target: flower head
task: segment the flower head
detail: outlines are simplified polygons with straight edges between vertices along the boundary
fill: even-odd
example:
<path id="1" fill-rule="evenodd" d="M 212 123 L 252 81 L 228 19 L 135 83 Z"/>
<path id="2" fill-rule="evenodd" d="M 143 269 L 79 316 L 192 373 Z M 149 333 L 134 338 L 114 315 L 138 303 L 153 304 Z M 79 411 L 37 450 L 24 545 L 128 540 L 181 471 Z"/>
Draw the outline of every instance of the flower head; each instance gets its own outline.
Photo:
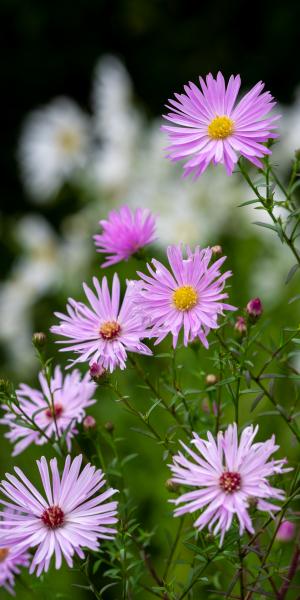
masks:
<path id="1" fill-rule="evenodd" d="M 29 564 L 29 554 L 25 551 L 20 552 L 15 550 L 14 546 L 0 547 L 0 587 L 4 587 L 9 592 L 14 595 L 14 591 L 15 575 L 20 574 L 20 567 L 27 567 Z M 5 519 L 10 517 L 13 512 L 11 509 L 5 509 L 1 520 L 5 529 Z"/>
<path id="2" fill-rule="evenodd" d="M 164 267 L 162 263 L 153 258 L 152 262 L 155 270 L 148 264 L 148 269 L 151 276 L 139 273 L 143 281 L 140 293 L 136 292 L 139 305 L 150 318 L 152 325 L 152 336 L 157 338 L 156 343 L 160 342 L 170 331 L 173 336 L 173 345 L 176 346 L 180 330 L 184 328 L 184 345 L 198 337 L 205 347 L 208 347 L 207 336 L 210 330 L 218 327 L 217 318 L 225 310 L 235 310 L 235 308 L 222 301 L 229 296 L 223 290 L 227 278 L 231 276 L 231 272 L 227 271 L 222 276 L 219 269 L 227 257 L 222 257 L 209 266 L 212 255 L 211 248 L 201 249 L 197 246 L 193 253 L 187 245 L 186 250 L 187 258 L 183 258 L 183 248 L 175 246 L 169 246 L 167 252 L 168 259 L 171 267 L 172 273 Z"/>
<path id="3" fill-rule="evenodd" d="M 68 315 L 54 313 L 61 320 L 60 325 L 51 327 L 52 332 L 70 339 L 65 342 L 57 342 L 67 344 L 61 351 L 75 351 L 79 356 L 72 364 L 89 361 L 90 365 L 97 363 L 105 369 L 112 371 L 117 367 L 124 369 L 126 365 L 127 351 L 151 355 L 151 350 L 141 342 L 142 338 L 148 337 L 142 312 L 137 310 L 135 305 L 132 301 L 132 286 L 128 285 L 121 308 L 120 305 L 120 282 L 116 273 L 113 278 L 112 293 L 110 297 L 106 276 L 102 280 L 101 286 L 97 278 L 92 278 L 97 296 L 85 283 L 83 285 L 86 296 L 90 304 L 90 308 L 81 302 L 70 299 L 67 307 Z"/>
<path id="4" fill-rule="evenodd" d="M 100 266 L 106 267 L 121 261 L 126 260 L 132 255 L 145 246 L 154 240 L 155 226 L 155 220 L 152 214 L 146 209 L 137 208 L 134 212 L 126 205 L 117 210 L 110 211 L 108 220 L 102 220 L 98 223 L 102 226 L 102 233 L 94 236 L 95 243 L 98 252 L 107 254 L 106 261 Z"/>
<path id="5" fill-rule="evenodd" d="M 174 458 L 174 462 L 170 467 L 173 474 L 173 482 L 193 487 L 194 491 L 183 494 L 173 502 L 178 506 L 175 511 L 175 516 L 202 510 L 201 514 L 193 525 L 200 531 L 206 526 L 216 534 L 221 533 L 221 544 L 226 532 L 231 526 L 234 515 L 238 518 L 240 529 L 240 536 L 245 530 L 254 533 L 252 522 L 248 511 L 251 499 L 255 498 L 258 510 L 272 512 L 279 510 L 278 506 L 268 501 L 271 498 L 284 500 L 284 491 L 271 486 L 267 477 L 276 474 L 282 474 L 292 469 L 283 467 L 287 460 L 269 460 L 270 456 L 280 447 L 275 444 L 274 436 L 265 442 L 253 443 L 259 427 L 248 426 L 244 429 L 238 442 L 237 425 L 228 425 L 227 431 L 218 433 L 217 440 L 208 432 L 207 441 L 202 439 L 195 433 L 192 442 L 194 450 L 182 443 L 183 448 L 190 457 L 186 458 L 180 451 Z"/>
<path id="6" fill-rule="evenodd" d="M 19 156 L 24 182 L 30 194 L 39 201 L 45 201 L 58 192 L 62 184 L 67 181 L 86 163 L 90 132 L 90 126 L 87 116 L 83 114 L 75 103 L 67 98 L 57 98 L 47 107 L 34 111 L 26 121 L 20 142 Z"/>
<path id="7" fill-rule="evenodd" d="M 185 93 L 181 94 L 175 94 L 175 100 L 169 99 L 170 106 L 166 106 L 172 111 L 164 117 L 171 122 L 173 126 L 163 126 L 162 129 L 168 133 L 170 141 L 168 157 L 174 161 L 189 158 L 184 166 L 185 176 L 194 173 L 195 178 L 203 173 L 210 162 L 224 164 L 227 172 L 230 176 L 240 154 L 257 166 L 262 168 L 262 163 L 260 159 L 272 152 L 262 143 L 277 136 L 273 131 L 280 116 L 267 116 L 275 104 L 273 98 L 269 92 L 262 92 L 264 85 L 260 80 L 237 104 L 236 100 L 241 83 L 240 76 L 231 76 L 226 89 L 223 75 L 219 72 L 215 80 L 210 73 L 206 78 L 206 82 L 200 77 L 200 90 L 192 81 L 184 87 Z"/>
<path id="8" fill-rule="evenodd" d="M 18 403 L 12 406 L 4 405 L 5 414 L 0 423 L 8 426 L 10 431 L 5 435 L 15 446 L 13 453 L 14 457 L 33 443 L 40 445 L 46 443 L 49 438 L 60 436 L 65 432 L 68 449 L 71 450 L 71 438 L 77 433 L 76 424 L 82 421 L 85 416 L 85 409 L 96 401 L 92 399 L 96 387 L 87 373 L 82 379 L 78 370 L 74 370 L 63 378 L 61 370 L 58 365 L 50 382 L 50 389 L 44 374 L 39 373 L 40 389 L 34 389 L 23 383 L 16 392 Z M 37 424 L 38 430 L 27 427 L 31 423 L 26 421 L 26 417 Z M 42 429 L 45 435 L 41 434 Z"/>
<path id="9" fill-rule="evenodd" d="M 72 567 L 74 553 L 84 559 L 83 547 L 98 551 L 100 538 L 109 539 L 115 536 L 116 530 L 112 527 L 117 521 L 116 514 L 117 502 L 105 501 L 118 491 L 110 488 L 100 494 L 98 493 L 105 483 L 103 472 L 88 463 L 80 473 L 82 456 L 78 456 L 73 460 L 68 456 L 65 462 L 63 473 L 60 478 L 56 458 L 50 461 L 51 480 L 48 464 L 44 456 L 37 462 L 45 496 L 42 495 L 19 468 L 15 467 L 17 477 L 6 473 L 6 479 L 1 482 L 0 491 L 8 500 L 2 500 L 2 504 L 18 510 L 18 513 L 13 513 L 9 516 L 3 513 L 3 520 L 0 524 L 0 548 L 13 545 L 16 551 L 37 547 L 30 569 L 31 574 L 37 568 L 37 575 L 48 570 L 52 556 L 54 555 L 56 569 L 60 568 L 63 556 L 70 567 Z"/>

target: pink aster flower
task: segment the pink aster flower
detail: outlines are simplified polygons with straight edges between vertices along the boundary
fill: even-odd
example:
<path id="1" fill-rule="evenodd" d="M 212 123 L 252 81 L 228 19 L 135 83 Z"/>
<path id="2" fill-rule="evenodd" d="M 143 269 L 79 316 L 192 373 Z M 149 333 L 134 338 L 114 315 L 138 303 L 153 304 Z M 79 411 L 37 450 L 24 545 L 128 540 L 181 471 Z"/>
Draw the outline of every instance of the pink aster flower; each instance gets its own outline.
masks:
<path id="1" fill-rule="evenodd" d="M 132 286 L 128 285 L 123 302 L 120 308 L 120 283 L 116 273 L 113 278 L 112 295 L 110 297 L 106 276 L 102 280 L 101 286 L 95 276 L 93 279 L 96 295 L 84 282 L 83 286 L 90 308 L 81 302 L 70 299 L 67 307 L 68 315 L 54 313 L 61 320 L 60 325 L 51 327 L 52 332 L 70 339 L 57 343 L 62 343 L 66 345 L 61 351 L 73 351 L 80 356 L 73 363 L 89 361 L 90 365 L 98 362 L 103 368 L 112 372 L 116 367 L 126 368 L 127 351 L 150 355 L 151 351 L 146 345 L 141 342 L 142 338 L 149 337 L 145 325 L 145 320 L 142 312 L 138 310 L 132 300 Z"/>
<path id="2" fill-rule="evenodd" d="M 218 328 L 218 315 L 223 315 L 224 310 L 235 310 L 234 307 L 223 302 L 228 296 L 223 290 L 227 278 L 231 276 L 231 272 L 227 271 L 222 276 L 219 269 L 227 257 L 222 257 L 209 266 L 213 251 L 209 248 L 201 250 L 198 245 L 193 253 L 187 245 L 185 251 L 188 257 L 183 259 L 183 249 L 178 246 L 168 246 L 167 254 L 172 273 L 156 259 L 151 259 L 155 270 L 147 264 L 151 277 L 142 273 L 138 273 L 143 281 L 140 293 L 136 296 L 140 308 L 150 317 L 152 325 L 152 336 L 157 338 L 156 343 L 160 342 L 170 331 L 173 336 L 173 346 L 176 346 L 180 330 L 184 329 L 184 345 L 198 337 L 205 347 L 208 348 L 207 336 L 210 330 Z"/>
<path id="3" fill-rule="evenodd" d="M 221 533 L 221 545 L 225 534 L 231 526 L 234 515 L 238 518 L 241 536 L 245 529 L 254 534 L 252 522 L 248 511 L 251 501 L 255 502 L 258 510 L 272 512 L 278 511 L 280 507 L 268 501 L 271 498 L 279 500 L 284 500 L 284 491 L 271 486 L 267 478 L 275 474 L 282 474 L 291 470 L 283 467 L 287 459 L 276 460 L 268 458 L 280 447 L 275 444 L 274 436 L 265 442 L 253 443 L 259 427 L 248 426 L 244 429 L 238 442 L 237 425 L 228 425 L 226 432 L 219 432 L 216 442 L 211 433 L 207 434 L 208 441 L 202 439 L 195 433 L 192 441 L 193 449 L 180 442 L 188 455 L 188 459 L 180 452 L 173 458 L 174 462 L 170 466 L 173 476 L 174 483 L 185 485 L 196 488 L 192 491 L 181 495 L 178 499 L 171 501 L 177 505 L 183 505 L 175 509 L 175 516 L 202 510 L 194 525 L 200 531 L 206 526 L 216 534 Z"/>
<path id="4" fill-rule="evenodd" d="M 3 512 L 3 520 L 0 524 L 0 547 L 13 546 L 18 552 L 37 547 L 30 568 L 31 573 L 37 569 L 37 576 L 48 570 L 52 556 L 54 555 L 56 569 L 60 569 L 63 556 L 68 564 L 72 568 L 74 553 L 84 559 L 83 547 L 97 552 L 99 545 L 99 539 L 112 539 L 117 531 L 112 527 L 117 521 L 116 514 L 117 502 L 105 501 L 118 491 L 110 488 L 100 494 L 98 493 L 105 483 L 103 472 L 88 464 L 80 471 L 83 456 L 78 456 L 73 460 L 68 456 L 65 462 L 63 473 L 60 479 L 56 458 L 50 461 L 51 478 L 50 479 L 48 464 L 44 457 L 37 461 L 45 497 L 37 489 L 19 468 L 15 467 L 17 477 L 6 473 L 6 479 L 1 482 L 0 491 L 8 500 L 2 500 L 2 504 L 19 511 L 8 516 Z"/>
<path id="5" fill-rule="evenodd" d="M 126 205 L 117 210 L 112 210 L 109 214 L 108 220 L 102 220 L 98 223 L 102 226 L 102 233 L 94 235 L 95 244 L 99 253 L 107 254 L 106 261 L 100 266 L 106 267 L 121 261 L 126 260 L 132 255 L 149 243 L 153 242 L 155 230 L 155 219 L 149 210 L 138 208 L 134 212 Z"/>
<path id="6" fill-rule="evenodd" d="M 82 378 L 78 370 L 74 370 L 64 378 L 58 365 L 50 382 L 51 394 L 44 374 L 40 372 L 39 377 L 41 389 L 34 389 L 23 383 L 16 392 L 18 403 L 11 407 L 7 405 L 1 406 L 5 411 L 4 417 L 0 420 L 1 424 L 9 426 L 10 431 L 4 435 L 15 445 L 13 456 L 18 455 L 32 443 L 41 445 L 47 442 L 48 438 L 54 438 L 61 437 L 65 432 L 67 446 L 70 452 L 72 436 L 77 433 L 76 424 L 81 422 L 85 416 L 85 409 L 96 402 L 92 397 L 96 388 L 95 384 L 91 381 L 88 373 Z M 29 427 L 30 422 L 26 420 L 26 416 L 35 422 L 39 430 Z M 43 436 L 41 429 L 45 434 Z"/>
<path id="7" fill-rule="evenodd" d="M 210 162 L 214 164 L 220 163 L 224 164 L 228 175 L 231 175 L 240 154 L 259 167 L 263 166 L 260 158 L 272 153 L 263 143 L 269 139 L 279 137 L 272 131 L 277 127 L 276 122 L 281 116 L 267 116 L 276 103 L 269 92 L 262 92 L 264 85 L 260 80 L 237 104 L 236 101 L 241 82 L 239 75 L 230 77 L 228 84 L 226 89 L 223 75 L 219 72 L 215 80 L 210 73 L 206 78 L 206 82 L 200 77 L 200 89 L 192 82 L 184 86 L 185 94 L 175 94 L 176 100 L 169 99 L 171 112 L 163 117 L 172 122 L 173 126 L 163 126 L 162 129 L 168 133 L 170 141 L 168 157 L 173 161 L 189 158 L 184 166 L 186 176 L 194 172 L 195 179 L 204 172 Z"/>
<path id="8" fill-rule="evenodd" d="M 20 567 L 27 567 L 29 564 L 29 554 L 25 551 L 18 552 L 13 546 L 9 546 L 0 548 L 0 587 L 4 587 L 9 592 L 15 596 L 14 588 L 15 580 L 15 575 L 20 574 Z M 10 515 L 14 512 L 9 509 L 5 509 L 2 518 L 4 529 L 5 527 L 5 519 L 10 517 Z"/>

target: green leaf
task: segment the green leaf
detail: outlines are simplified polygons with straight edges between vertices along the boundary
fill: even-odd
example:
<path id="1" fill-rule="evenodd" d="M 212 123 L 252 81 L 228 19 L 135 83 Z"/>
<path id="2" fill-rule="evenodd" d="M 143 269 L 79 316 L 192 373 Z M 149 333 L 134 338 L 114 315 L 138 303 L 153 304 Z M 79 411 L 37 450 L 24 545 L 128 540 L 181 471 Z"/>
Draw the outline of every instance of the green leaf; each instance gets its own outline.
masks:
<path id="1" fill-rule="evenodd" d="M 251 407 L 250 412 L 253 412 L 258 405 L 264 396 L 265 394 L 262 390 L 256 397 L 252 403 Z"/>
<path id="2" fill-rule="evenodd" d="M 300 300 L 300 294 L 296 295 L 289 300 L 288 303 L 290 304 L 297 300 Z"/>
<path id="3" fill-rule="evenodd" d="M 297 263 L 294 265 L 293 265 L 289 271 L 285 281 L 285 285 L 286 283 L 287 285 L 292 278 L 298 269 L 299 269 L 300 265 Z"/>
<path id="4" fill-rule="evenodd" d="M 259 202 L 259 201 L 257 198 L 252 200 L 246 201 L 238 205 L 238 207 L 242 207 L 248 205 L 254 204 Z"/>
<path id="5" fill-rule="evenodd" d="M 282 233 L 278 225 L 273 225 L 268 223 L 260 222 L 253 222 L 253 224 L 254 224 L 261 227 L 273 230 L 274 231 L 282 238 Z"/>
<path id="6" fill-rule="evenodd" d="M 138 456 L 138 453 L 134 453 L 127 455 L 122 461 L 121 463 L 122 465 L 123 466 L 127 463 L 129 462 Z"/>

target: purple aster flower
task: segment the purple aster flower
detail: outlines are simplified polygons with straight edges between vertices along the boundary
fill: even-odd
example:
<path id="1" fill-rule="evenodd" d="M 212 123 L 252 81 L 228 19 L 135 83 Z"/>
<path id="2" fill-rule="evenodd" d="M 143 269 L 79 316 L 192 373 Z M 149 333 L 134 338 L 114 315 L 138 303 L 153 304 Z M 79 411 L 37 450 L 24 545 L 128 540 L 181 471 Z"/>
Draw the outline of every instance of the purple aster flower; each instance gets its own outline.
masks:
<path id="1" fill-rule="evenodd" d="M 81 380 L 81 375 L 78 370 L 74 370 L 64 378 L 58 365 L 50 382 L 51 394 L 44 374 L 40 372 L 39 377 L 41 389 L 34 389 L 23 383 L 16 392 L 18 404 L 13 404 L 12 408 L 7 405 L 3 405 L 5 413 L 0 423 L 9 426 L 10 430 L 5 436 L 15 445 L 13 456 L 18 455 L 32 443 L 41 445 L 47 442 L 47 438 L 57 438 L 57 433 L 60 437 L 65 431 L 67 446 L 70 452 L 72 436 L 77 433 L 76 424 L 81 422 L 85 416 L 85 409 L 96 402 L 92 397 L 96 388 L 95 384 L 91 381 L 88 372 Z M 35 422 L 39 429 L 43 431 L 45 436 L 39 431 L 31 428 L 30 423 L 26 419 L 26 415 Z"/>
<path id="2" fill-rule="evenodd" d="M 224 164 L 228 175 L 231 175 L 240 154 L 259 167 L 263 166 L 260 158 L 272 153 L 263 143 L 269 139 L 279 137 L 272 131 L 277 127 L 276 122 L 281 116 L 267 116 L 276 103 L 269 92 L 262 93 L 264 85 L 260 80 L 237 104 L 236 101 L 241 82 L 239 75 L 230 77 L 228 84 L 226 89 L 223 75 L 219 72 L 215 80 L 210 73 L 206 78 L 206 82 L 200 77 L 201 90 L 192 82 L 184 86 L 185 94 L 175 94 L 176 100 L 169 99 L 171 113 L 163 116 L 175 125 L 161 127 L 169 134 L 170 145 L 167 149 L 169 153 L 168 157 L 173 161 L 189 158 L 184 167 L 186 177 L 193 172 L 195 179 L 204 172 L 210 162 Z"/>
<path id="3" fill-rule="evenodd" d="M 97 296 L 84 282 L 83 286 L 86 296 L 90 304 L 90 308 L 81 302 L 70 299 L 67 307 L 68 315 L 55 313 L 61 321 L 60 325 L 51 327 L 52 332 L 70 339 L 59 343 L 68 344 L 60 351 L 75 351 L 79 356 L 73 363 L 89 361 L 90 365 L 97 363 L 101 364 L 103 368 L 112 372 L 116 367 L 126 368 L 127 351 L 150 355 L 151 351 L 146 345 L 141 342 L 142 338 L 149 337 L 145 324 L 145 319 L 142 312 L 138 310 L 132 300 L 133 292 L 133 286 L 128 284 L 123 302 L 120 308 L 120 285 L 118 275 L 114 274 L 111 298 L 106 277 L 103 278 L 101 285 L 94 276 L 93 281 Z"/>
<path id="4" fill-rule="evenodd" d="M 117 210 L 112 210 L 109 214 L 108 220 L 102 220 L 98 223 L 102 226 L 102 233 L 94 235 L 95 244 L 97 248 L 97 252 L 107 254 L 106 261 L 100 266 L 106 267 L 124 260 L 128 260 L 128 258 L 149 243 L 153 242 L 155 231 L 155 219 L 149 210 L 138 208 L 134 212 L 126 205 Z"/>
<path id="5" fill-rule="evenodd" d="M 173 336 L 173 346 L 176 346 L 180 330 L 184 329 L 184 345 L 198 337 L 205 347 L 208 348 L 207 336 L 210 330 L 218 328 L 217 317 L 223 314 L 224 310 L 235 310 L 235 308 L 223 302 L 228 296 L 223 290 L 227 278 L 231 276 L 231 272 L 227 271 L 222 276 L 219 269 L 227 257 L 222 257 L 209 266 L 213 251 L 209 248 L 201 250 L 198 245 L 193 253 L 187 245 L 186 250 L 187 258 L 183 259 L 183 251 L 181 247 L 169 246 L 167 250 L 167 254 L 172 273 L 156 259 L 152 259 L 155 270 L 147 264 L 151 277 L 142 273 L 138 273 L 143 280 L 141 291 L 136 293 L 136 297 L 142 310 L 149 315 L 153 327 L 151 336 L 157 337 L 156 343 L 160 342 L 170 331 Z"/>
<path id="6" fill-rule="evenodd" d="M 15 575 L 20 574 L 20 567 L 27 567 L 29 564 L 29 554 L 25 551 L 18 552 L 13 546 L 8 546 L 0 548 L 0 587 L 4 587 L 9 592 L 13 595 L 15 595 L 14 589 L 15 579 Z M 3 525 L 5 529 L 5 519 L 10 517 L 13 512 L 9 509 L 5 509 L 3 513 L 4 517 L 2 517 Z"/>
<path id="7" fill-rule="evenodd" d="M 0 524 L 0 548 L 12 545 L 18 552 L 37 547 L 30 568 L 31 573 L 37 569 L 37 577 L 43 571 L 48 570 L 52 556 L 54 555 L 56 569 L 60 569 L 63 556 L 68 564 L 72 568 L 74 553 L 84 559 L 83 547 L 97 552 L 99 545 L 99 539 L 112 539 L 117 531 L 112 527 L 117 521 L 116 513 L 117 502 L 105 501 L 118 491 L 110 488 L 100 494 L 97 493 L 105 484 L 103 472 L 88 463 L 80 473 L 82 456 L 77 456 L 73 461 L 67 456 L 63 472 L 60 479 L 56 458 L 50 461 L 51 480 L 49 473 L 48 463 L 44 457 L 37 461 L 46 500 L 20 469 L 15 467 L 17 477 L 6 473 L 6 479 L 1 482 L 0 490 L 9 501 L 2 500 L 2 504 L 19 511 L 8 516 L 3 512 L 3 520 Z"/>
<path id="8" fill-rule="evenodd" d="M 182 446 L 189 456 L 187 459 L 180 451 L 174 458 L 174 463 L 170 467 L 173 474 L 172 480 L 176 483 L 193 487 L 195 490 L 181 495 L 178 499 L 170 501 L 182 506 L 175 509 L 175 516 L 202 510 L 201 514 L 193 525 L 200 531 L 206 526 L 216 534 L 221 533 L 221 545 L 225 534 L 231 526 L 234 515 L 236 515 L 240 525 L 240 535 L 246 530 L 254 534 L 252 522 L 248 512 L 251 501 L 255 502 L 258 510 L 272 512 L 278 511 L 280 507 L 268 501 L 271 498 L 284 500 L 284 491 L 271 486 L 267 477 L 276 474 L 282 474 L 293 469 L 283 468 L 286 459 L 279 460 L 269 459 L 272 454 L 280 447 L 275 444 L 274 436 L 265 442 L 253 443 L 259 427 L 248 426 L 244 429 L 238 442 L 237 425 L 228 425 L 226 432 L 219 432 L 216 441 L 208 431 L 207 435 L 208 441 L 201 439 L 195 432 L 192 442 L 194 449 L 190 448 L 181 442 Z"/>

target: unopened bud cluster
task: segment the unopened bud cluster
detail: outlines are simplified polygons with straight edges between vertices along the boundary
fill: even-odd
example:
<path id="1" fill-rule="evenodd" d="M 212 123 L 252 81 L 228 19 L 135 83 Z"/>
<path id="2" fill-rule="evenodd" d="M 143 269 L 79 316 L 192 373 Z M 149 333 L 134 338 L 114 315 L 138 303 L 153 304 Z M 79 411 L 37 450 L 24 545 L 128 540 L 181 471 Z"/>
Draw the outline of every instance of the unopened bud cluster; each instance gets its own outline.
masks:
<path id="1" fill-rule="evenodd" d="M 261 301 L 259 297 L 249 300 L 245 309 L 245 316 L 241 316 L 241 315 L 237 317 L 234 326 L 234 330 L 239 336 L 243 336 L 247 333 L 248 329 L 248 325 L 253 325 L 259 319 L 263 312 L 263 306 Z"/>

